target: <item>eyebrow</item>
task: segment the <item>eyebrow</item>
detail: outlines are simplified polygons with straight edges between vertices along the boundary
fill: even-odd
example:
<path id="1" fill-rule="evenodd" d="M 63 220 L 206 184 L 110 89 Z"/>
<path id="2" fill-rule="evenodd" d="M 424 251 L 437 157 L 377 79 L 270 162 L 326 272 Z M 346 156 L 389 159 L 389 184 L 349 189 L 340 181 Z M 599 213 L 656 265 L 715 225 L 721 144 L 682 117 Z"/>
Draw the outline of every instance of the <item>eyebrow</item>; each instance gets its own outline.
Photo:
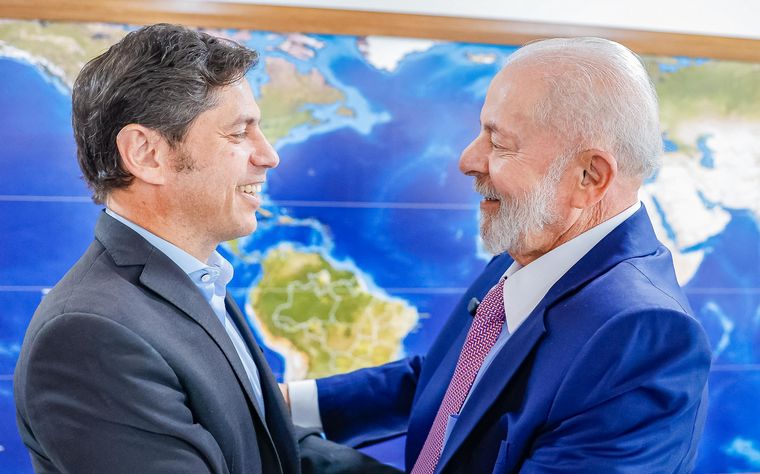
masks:
<path id="1" fill-rule="evenodd" d="M 247 126 L 250 125 L 258 125 L 260 122 L 260 117 L 250 116 L 240 116 L 232 122 L 228 124 L 228 127 L 231 128 L 244 124 Z"/>
<path id="2" fill-rule="evenodd" d="M 512 132 L 498 127 L 495 122 L 489 121 L 483 124 L 483 129 L 491 133 L 496 133 L 508 139 L 512 139 L 515 143 L 519 142 L 518 138 L 516 134 Z"/>

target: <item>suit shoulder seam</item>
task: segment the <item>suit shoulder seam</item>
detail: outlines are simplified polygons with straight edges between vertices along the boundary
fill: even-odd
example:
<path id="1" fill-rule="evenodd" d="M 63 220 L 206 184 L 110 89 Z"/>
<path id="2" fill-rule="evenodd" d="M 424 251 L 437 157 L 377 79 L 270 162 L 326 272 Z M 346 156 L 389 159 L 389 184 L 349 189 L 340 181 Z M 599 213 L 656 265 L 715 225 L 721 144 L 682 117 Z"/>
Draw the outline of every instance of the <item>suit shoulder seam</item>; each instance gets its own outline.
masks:
<path id="1" fill-rule="evenodd" d="M 666 297 L 674 302 L 684 313 L 689 314 L 688 310 L 682 306 L 680 302 L 667 292 L 665 291 L 652 281 L 650 277 L 647 275 L 633 263 L 629 261 L 622 262 L 626 264 L 634 269 L 648 281 L 652 287 L 653 287 Z"/>
<path id="2" fill-rule="evenodd" d="M 71 288 L 65 296 L 64 301 L 62 308 L 61 314 L 66 314 L 68 313 L 67 309 L 72 295 L 77 288 L 80 283 L 89 275 L 92 268 L 96 262 L 100 260 L 105 252 L 105 247 L 103 247 L 102 243 L 98 242 L 101 246 L 101 248 L 98 253 L 98 254 L 94 256 L 88 267 L 82 273 L 81 277 L 75 282 L 71 286 Z"/>

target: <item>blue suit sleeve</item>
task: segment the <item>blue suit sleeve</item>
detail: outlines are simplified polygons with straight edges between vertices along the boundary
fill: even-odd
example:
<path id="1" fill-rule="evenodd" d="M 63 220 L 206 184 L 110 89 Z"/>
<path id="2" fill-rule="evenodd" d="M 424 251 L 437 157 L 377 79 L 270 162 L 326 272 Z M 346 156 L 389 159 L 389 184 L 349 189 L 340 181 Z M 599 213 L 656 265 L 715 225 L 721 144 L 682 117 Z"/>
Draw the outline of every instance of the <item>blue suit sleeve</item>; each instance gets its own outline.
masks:
<path id="1" fill-rule="evenodd" d="M 319 407 L 325 433 L 328 438 L 337 442 L 354 446 L 365 442 L 384 438 L 406 432 L 409 416 L 422 362 L 422 357 L 416 356 L 379 366 L 317 380 Z"/>
<path id="2" fill-rule="evenodd" d="M 572 363 L 556 396 L 546 425 L 533 444 L 533 449 L 519 471 L 523 473 L 594 473 L 691 472 L 695 447 L 694 436 L 701 432 L 706 410 L 705 386 L 710 366 L 710 349 L 704 332 L 697 321 L 685 314 L 673 311 L 657 310 L 632 313 L 614 318 L 598 330 Z"/>

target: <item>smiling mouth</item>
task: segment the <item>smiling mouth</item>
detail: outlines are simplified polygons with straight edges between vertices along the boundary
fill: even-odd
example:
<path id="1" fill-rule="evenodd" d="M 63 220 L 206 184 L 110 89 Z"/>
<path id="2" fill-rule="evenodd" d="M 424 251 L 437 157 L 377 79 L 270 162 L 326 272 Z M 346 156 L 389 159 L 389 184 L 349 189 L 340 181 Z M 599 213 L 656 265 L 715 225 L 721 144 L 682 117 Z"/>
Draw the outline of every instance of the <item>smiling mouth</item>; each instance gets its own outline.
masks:
<path id="1" fill-rule="evenodd" d="M 490 191 L 491 192 L 486 191 L 488 192 L 482 192 L 481 195 L 484 201 L 496 202 L 501 200 L 499 196 L 494 192 Z"/>
<path id="2" fill-rule="evenodd" d="M 254 195 L 259 194 L 262 190 L 262 183 L 253 183 L 251 184 L 242 185 L 235 188 L 240 192 L 245 194 Z"/>
<path id="3" fill-rule="evenodd" d="M 498 206 L 501 206 L 500 201 L 501 201 L 500 197 L 490 192 L 485 192 L 487 193 L 482 194 L 482 200 L 480 204 L 483 208 L 494 209 Z"/>
<path id="4" fill-rule="evenodd" d="M 489 180 L 482 177 L 477 177 L 474 183 L 474 187 L 476 192 L 482 196 L 483 202 L 497 202 L 501 200 L 501 197 Z"/>

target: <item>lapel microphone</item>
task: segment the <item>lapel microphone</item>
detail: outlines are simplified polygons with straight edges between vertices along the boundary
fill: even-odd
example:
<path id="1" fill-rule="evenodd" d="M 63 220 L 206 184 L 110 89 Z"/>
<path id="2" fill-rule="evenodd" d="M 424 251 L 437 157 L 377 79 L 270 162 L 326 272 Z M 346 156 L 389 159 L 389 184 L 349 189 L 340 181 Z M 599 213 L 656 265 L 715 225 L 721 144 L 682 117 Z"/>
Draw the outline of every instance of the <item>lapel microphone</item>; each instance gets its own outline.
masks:
<path id="1" fill-rule="evenodd" d="M 476 314 L 477 309 L 480 303 L 480 302 L 477 298 L 473 297 L 474 298 L 471 298 L 467 305 L 467 310 L 470 315 L 474 317 Z"/>

